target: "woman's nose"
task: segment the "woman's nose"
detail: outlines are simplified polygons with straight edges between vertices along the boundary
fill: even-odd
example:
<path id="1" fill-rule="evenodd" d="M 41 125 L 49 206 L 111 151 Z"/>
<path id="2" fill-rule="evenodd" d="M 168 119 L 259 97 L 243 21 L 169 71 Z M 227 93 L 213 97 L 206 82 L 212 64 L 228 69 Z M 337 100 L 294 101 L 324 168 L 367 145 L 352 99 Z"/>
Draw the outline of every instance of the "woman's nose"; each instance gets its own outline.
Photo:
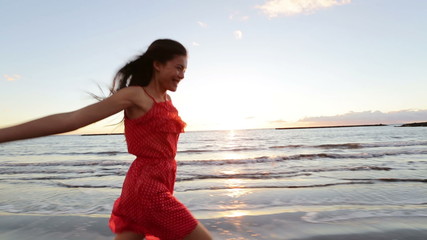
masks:
<path id="1" fill-rule="evenodd" d="M 178 73 L 178 77 L 181 79 L 185 78 L 184 77 L 184 72 L 183 71 L 179 71 Z"/>

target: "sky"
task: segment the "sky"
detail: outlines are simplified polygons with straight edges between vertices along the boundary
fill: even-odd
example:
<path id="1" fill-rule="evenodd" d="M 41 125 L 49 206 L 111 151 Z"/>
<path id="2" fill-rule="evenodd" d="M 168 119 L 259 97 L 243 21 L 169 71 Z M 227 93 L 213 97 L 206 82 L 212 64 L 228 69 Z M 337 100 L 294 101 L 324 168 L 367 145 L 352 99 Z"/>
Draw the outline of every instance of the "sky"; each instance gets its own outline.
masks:
<path id="1" fill-rule="evenodd" d="M 76 110 L 96 101 L 88 93 L 101 94 L 100 88 L 107 92 L 116 71 L 133 57 L 144 52 L 151 42 L 160 38 L 170 38 L 181 42 L 189 51 L 187 72 L 177 91 L 170 94 L 183 119 L 187 122 L 187 131 L 206 130 L 368 124 L 386 124 L 427 121 L 427 1 L 423 0 L 179 0 L 114 0 L 79 0 L 67 1 L 45 0 L 0 0 L 0 127 L 6 127 L 51 114 Z M 122 113 L 83 128 L 73 133 L 108 133 L 121 131 Z"/>

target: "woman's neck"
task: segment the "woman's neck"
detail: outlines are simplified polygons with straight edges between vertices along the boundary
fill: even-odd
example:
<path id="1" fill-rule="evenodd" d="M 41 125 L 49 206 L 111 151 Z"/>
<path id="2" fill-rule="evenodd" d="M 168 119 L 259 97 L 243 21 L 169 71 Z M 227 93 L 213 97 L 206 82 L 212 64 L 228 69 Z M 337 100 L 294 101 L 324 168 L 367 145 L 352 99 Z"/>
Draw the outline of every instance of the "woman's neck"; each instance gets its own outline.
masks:
<path id="1" fill-rule="evenodd" d="M 166 101 L 167 101 L 167 94 L 166 90 L 164 90 L 157 84 L 151 84 L 151 82 L 148 86 L 144 87 L 148 93 L 149 94 L 155 99 L 159 102 Z"/>

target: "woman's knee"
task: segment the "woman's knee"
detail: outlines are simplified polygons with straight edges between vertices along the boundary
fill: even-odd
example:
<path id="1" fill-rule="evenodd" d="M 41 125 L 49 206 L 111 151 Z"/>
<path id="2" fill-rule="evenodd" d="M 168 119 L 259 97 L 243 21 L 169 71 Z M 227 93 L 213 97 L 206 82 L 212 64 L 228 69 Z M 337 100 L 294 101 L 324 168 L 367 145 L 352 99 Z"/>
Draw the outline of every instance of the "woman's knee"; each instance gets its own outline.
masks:
<path id="1" fill-rule="evenodd" d="M 117 234 L 114 240 L 142 240 L 144 239 L 144 235 L 139 234 L 132 232 L 125 232 Z"/>
<path id="2" fill-rule="evenodd" d="M 183 239 L 186 240 L 211 240 L 213 239 L 211 235 L 207 229 L 206 229 L 200 222 L 195 229 L 187 236 Z"/>

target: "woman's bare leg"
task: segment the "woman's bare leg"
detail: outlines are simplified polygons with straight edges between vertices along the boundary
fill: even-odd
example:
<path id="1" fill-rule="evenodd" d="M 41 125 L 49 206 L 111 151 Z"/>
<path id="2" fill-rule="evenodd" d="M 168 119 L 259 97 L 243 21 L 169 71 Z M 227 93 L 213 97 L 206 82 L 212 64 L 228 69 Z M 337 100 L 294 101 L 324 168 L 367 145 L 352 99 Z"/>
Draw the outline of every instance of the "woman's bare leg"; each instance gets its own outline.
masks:
<path id="1" fill-rule="evenodd" d="M 117 234 L 114 240 L 140 240 L 144 239 L 144 235 L 139 234 L 132 232 L 122 232 L 124 233 Z"/>
<path id="2" fill-rule="evenodd" d="M 184 240 L 211 240 L 213 239 L 208 230 L 199 222 L 197 226 L 189 235 L 184 238 Z"/>
<path id="3" fill-rule="evenodd" d="M 213 239 L 208 231 L 200 222 L 196 227 L 189 235 L 184 238 L 184 240 L 211 240 Z M 144 239 L 144 235 L 139 234 L 132 232 L 122 232 L 124 233 L 117 234 L 114 240 L 142 240 Z"/>

